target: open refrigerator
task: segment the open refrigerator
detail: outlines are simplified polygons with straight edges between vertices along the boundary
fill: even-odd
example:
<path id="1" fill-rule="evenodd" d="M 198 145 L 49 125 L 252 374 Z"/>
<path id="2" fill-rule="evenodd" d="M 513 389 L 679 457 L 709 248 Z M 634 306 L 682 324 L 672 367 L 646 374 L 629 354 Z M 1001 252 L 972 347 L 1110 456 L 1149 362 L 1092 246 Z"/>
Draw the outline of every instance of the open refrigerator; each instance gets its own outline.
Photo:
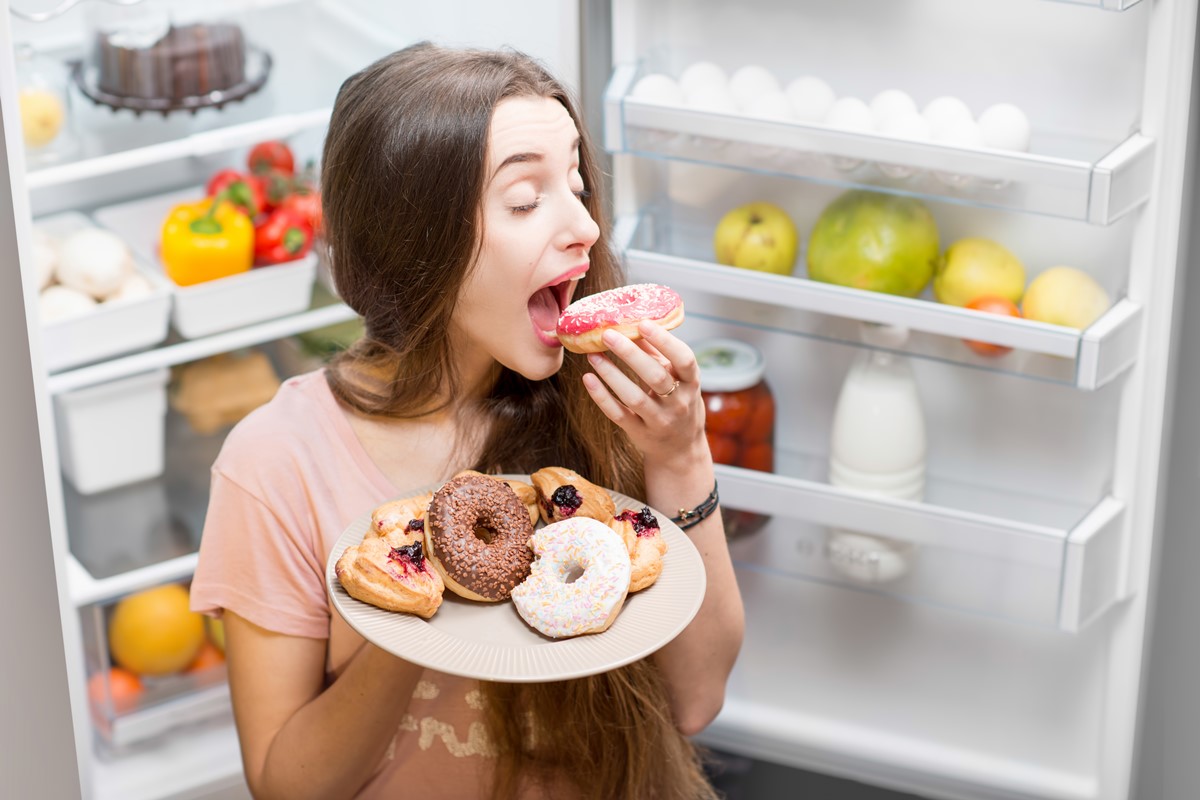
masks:
<path id="1" fill-rule="evenodd" d="M 770 518 L 762 529 L 730 541 L 747 612 L 747 638 L 721 714 L 699 739 L 722 750 L 934 797 L 1123 800 L 1135 796 L 1143 659 L 1154 588 L 1165 413 L 1172 381 L 1196 23 L 1196 5 L 1186 0 L 843 0 L 839 3 L 687 0 L 493 4 L 460 1 L 421 9 L 365 0 L 234 3 L 246 38 L 272 57 L 265 85 L 221 108 L 163 115 L 106 108 L 69 83 L 71 147 L 40 160 L 23 156 L 14 109 L 18 83 L 0 74 L 13 223 L 4 255 L 21 255 L 21 274 L 4 274 L 30 342 L 24 393 L 35 398 L 39 437 L 22 439 L 47 506 L 32 523 L 53 591 L 29 630 L 60 630 L 65 674 L 45 670 L 41 694 L 71 700 L 47 730 L 75 742 L 84 797 L 241 797 L 240 763 L 223 680 L 192 677 L 143 709 L 108 715 L 100 733 L 87 697 L 109 608 L 123 596 L 190 576 L 216 437 L 190 437 L 175 410 L 133 407 L 105 387 L 162 389 L 167 371 L 222 353 L 269 347 L 353 318 L 313 268 L 298 306 L 226 329 L 181 336 L 181 294 L 146 312 L 154 339 L 50 369 L 57 346 L 39 326 L 31 221 L 79 213 L 135 239 L 161 212 L 162 197 L 198 185 L 263 139 L 287 138 L 301 160 L 317 156 L 330 105 L 342 79 L 374 58 L 416 40 L 516 46 L 542 58 L 581 93 L 592 138 L 612 157 L 613 236 L 632 281 L 667 283 L 684 297 L 689 318 L 678 334 L 690 342 L 732 337 L 761 351 L 776 407 L 773 471 L 718 465 L 722 505 Z M 1086 329 L 977 313 L 936 301 L 928 290 L 912 299 L 809 279 L 803 245 L 824 209 L 847 189 L 864 187 L 922 202 L 936 221 L 942 247 L 965 237 L 988 237 L 1018 253 L 1031 277 L 1053 265 L 1077 266 L 1102 286 L 1112 303 Z M 1017 104 L 1032 124 L 1027 151 L 911 138 L 733 108 L 701 107 L 637 88 L 649 74 L 678 79 L 699 60 L 731 72 L 753 63 L 785 84 L 800 76 L 818 76 L 841 96 L 867 99 L 896 88 L 923 105 L 938 96 L 957 96 L 977 114 L 997 102 Z M 925 490 L 920 500 L 886 498 L 829 481 L 830 431 L 842 384 L 859 354 L 878 350 L 910 361 L 927 427 Z M 127 418 L 161 420 L 160 477 L 85 495 L 61 477 L 67 399 L 102 394 Z M 717 264 L 713 235 L 725 212 L 756 200 L 777 204 L 797 224 L 802 244 L 793 275 L 774 275 Z M 86 2 L 42 23 L 6 13 L 0 31 L 4 59 L 28 43 L 44 59 L 65 64 L 87 50 Z M 906 544 L 906 569 L 891 580 L 872 580 L 831 558 L 830 530 L 847 530 Z M 864 325 L 904 329 L 904 336 L 863 341 Z M 981 356 L 964 339 L 1012 348 L 1000 357 Z M 153 274 L 155 252 L 143 244 L 137 255 Z M 281 371 L 296 363 L 270 350 Z M 11 0 L 6 10 L 46 10 Z"/>

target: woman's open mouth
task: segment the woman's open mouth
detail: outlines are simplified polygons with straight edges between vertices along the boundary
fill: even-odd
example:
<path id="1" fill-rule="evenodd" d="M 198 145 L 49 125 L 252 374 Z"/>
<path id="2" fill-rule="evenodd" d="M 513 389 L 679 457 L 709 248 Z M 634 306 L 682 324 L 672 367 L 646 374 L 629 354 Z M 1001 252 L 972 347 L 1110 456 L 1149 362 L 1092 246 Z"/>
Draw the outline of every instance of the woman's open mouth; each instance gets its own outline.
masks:
<path id="1" fill-rule="evenodd" d="M 563 274 L 553 282 L 535 292 L 528 302 L 529 315 L 536 335 L 542 343 L 549 347 L 557 347 L 561 346 L 556 334 L 557 321 L 563 310 L 569 305 L 575 286 L 587 271 L 588 265 L 584 264 Z"/>

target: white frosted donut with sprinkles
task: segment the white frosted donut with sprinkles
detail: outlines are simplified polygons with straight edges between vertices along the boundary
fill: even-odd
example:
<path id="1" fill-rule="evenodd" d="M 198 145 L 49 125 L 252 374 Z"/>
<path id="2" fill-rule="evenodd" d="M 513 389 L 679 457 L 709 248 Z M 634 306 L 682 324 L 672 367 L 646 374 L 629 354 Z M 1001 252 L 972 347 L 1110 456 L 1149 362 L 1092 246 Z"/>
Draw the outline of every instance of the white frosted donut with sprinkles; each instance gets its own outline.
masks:
<path id="1" fill-rule="evenodd" d="M 572 303 L 562 312 L 557 323 L 556 333 L 560 341 L 567 350 L 578 353 L 604 352 L 608 349 L 601 340 L 605 330 L 613 328 L 634 340 L 642 338 L 636 327 L 643 320 L 653 320 L 668 330 L 677 327 L 684 320 L 684 307 L 681 297 L 673 290 L 663 285 L 646 283 L 620 287 L 584 297 Z"/>
<path id="2" fill-rule="evenodd" d="M 588 518 L 572 518 L 544 526 L 531 537 L 529 545 L 537 557 L 528 578 L 511 590 L 511 598 L 523 620 L 537 631 L 551 638 L 565 638 L 604 631 L 614 622 L 625 600 L 630 582 L 631 564 L 627 548 L 620 536 L 602 522 Z"/>

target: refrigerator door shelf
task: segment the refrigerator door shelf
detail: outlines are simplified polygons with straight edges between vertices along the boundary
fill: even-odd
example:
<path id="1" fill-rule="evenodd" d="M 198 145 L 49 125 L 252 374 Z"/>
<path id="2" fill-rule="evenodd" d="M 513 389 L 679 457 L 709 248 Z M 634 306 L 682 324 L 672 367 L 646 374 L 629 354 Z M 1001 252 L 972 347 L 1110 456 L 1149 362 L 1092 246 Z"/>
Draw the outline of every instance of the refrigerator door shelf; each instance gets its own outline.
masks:
<path id="1" fill-rule="evenodd" d="M 752 511 L 773 517 L 763 531 L 730 541 L 734 561 L 745 575 L 768 574 L 839 586 L 1033 626 L 1078 632 L 1121 598 L 1120 565 L 1124 504 L 1108 496 L 1089 506 L 969 485 L 931 475 L 927 479 L 924 502 L 902 501 L 838 487 L 825 482 L 825 460 L 780 450 L 776 474 L 717 465 L 723 508 Z M 839 547 L 839 537 L 849 536 L 847 547 Z"/>
<path id="2" fill-rule="evenodd" d="M 623 217 L 615 228 L 614 241 L 623 253 L 630 280 L 667 284 L 683 295 L 687 312 L 754 327 L 861 346 L 860 321 L 903 327 L 911 331 L 903 350 L 909 355 L 1075 386 L 1083 390 L 1095 390 L 1117 377 L 1135 361 L 1142 325 L 1142 306 L 1126 298 L 1119 299 L 1102 317 L 1084 330 L 965 309 L 932 301 L 849 288 L 802 278 L 734 268 L 708 261 L 659 251 L 646 217 Z M 982 341 L 1014 349 L 998 357 L 978 355 L 963 340 Z"/>
<path id="3" fill-rule="evenodd" d="M 118 112 L 83 101 L 76 106 L 78 132 L 81 144 L 73 159 L 29 171 L 27 181 L 32 191 L 169 161 L 203 157 L 252 145 L 261 140 L 290 137 L 305 131 L 322 129 L 327 123 L 332 102 L 343 79 L 372 60 L 402 46 L 405 40 L 377 25 L 372 26 L 343 4 L 303 0 L 299 2 L 265 3 L 238 12 L 238 18 L 250 33 L 254 44 L 269 53 L 275 65 L 263 90 L 223 109 L 136 121 L 132 112 Z M 82 30 L 78 41 L 62 48 L 64 57 L 76 57 L 87 48 Z"/>
<path id="4" fill-rule="evenodd" d="M 1062 0 L 1060 1 L 1096 6 L 1102 9 L 1112 11 L 1123 11 L 1131 8 L 1141 2 L 1141 0 Z"/>
<path id="5" fill-rule="evenodd" d="M 854 132 L 825 126 L 695 110 L 636 99 L 629 94 L 639 75 L 639 67 L 626 64 L 615 69 L 605 95 L 605 146 L 610 152 L 712 165 L 935 198 L 943 198 L 974 205 L 1055 216 L 1107 226 L 1147 200 L 1153 177 L 1154 141 L 1136 132 L 1122 142 L 1105 142 L 1034 131 L 1033 152 L 957 147 L 902 139 L 869 132 Z"/>

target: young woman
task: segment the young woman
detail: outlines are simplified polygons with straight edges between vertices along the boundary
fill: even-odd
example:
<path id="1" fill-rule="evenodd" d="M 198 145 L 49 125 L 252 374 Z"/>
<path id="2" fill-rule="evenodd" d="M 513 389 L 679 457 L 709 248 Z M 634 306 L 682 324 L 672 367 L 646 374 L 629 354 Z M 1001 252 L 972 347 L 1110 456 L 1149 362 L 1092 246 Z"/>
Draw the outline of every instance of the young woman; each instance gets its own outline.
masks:
<path id="1" fill-rule="evenodd" d="M 610 334 L 608 355 L 567 356 L 553 335 L 557 315 L 572 298 L 621 285 L 624 277 L 604 238 L 597 167 L 574 105 L 563 87 L 530 58 L 511 52 L 449 50 L 422 43 L 386 57 L 347 80 L 336 99 L 323 154 L 322 198 L 333 273 L 340 296 L 365 319 L 366 336 L 324 370 L 288 380 L 274 399 L 232 430 L 212 472 L 211 499 L 192 591 L 193 607 L 225 619 L 231 692 L 247 781 L 257 798 L 640 798 L 713 798 L 687 736 L 703 729 L 718 713 L 743 633 L 742 608 L 718 512 L 686 531 L 704 558 L 708 588 L 700 612 L 684 632 L 648 659 L 591 678 L 537 685 L 483 683 L 425 670 L 364 642 L 330 608 L 323 579 L 327 555 L 349 521 L 409 489 L 435 483 L 463 469 L 521 474 L 556 464 L 664 510 L 697 508 L 715 488 L 694 356 L 686 344 L 654 324 L 644 324 L 642 343 Z"/>

